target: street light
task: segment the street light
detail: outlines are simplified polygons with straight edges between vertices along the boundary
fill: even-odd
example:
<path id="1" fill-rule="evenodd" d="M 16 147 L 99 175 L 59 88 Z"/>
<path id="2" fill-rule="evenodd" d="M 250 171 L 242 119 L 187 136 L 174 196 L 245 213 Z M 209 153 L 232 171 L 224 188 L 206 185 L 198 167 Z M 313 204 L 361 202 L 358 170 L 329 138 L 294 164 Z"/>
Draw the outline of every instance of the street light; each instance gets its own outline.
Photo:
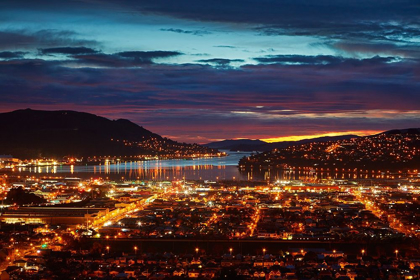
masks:
<path id="1" fill-rule="evenodd" d="M 263 250 L 263 255 L 265 255 L 266 249 L 264 247 L 263 249 L 262 252 Z"/>
<path id="2" fill-rule="evenodd" d="M 232 254 L 233 248 L 231 248 L 229 249 L 231 256 Z"/>
<path id="3" fill-rule="evenodd" d="M 361 251 L 363 257 L 365 253 L 365 250 L 363 249 Z"/>
<path id="4" fill-rule="evenodd" d="M 106 246 L 106 248 L 108 252 L 109 255 L 110 247 L 110 246 Z"/>
<path id="5" fill-rule="evenodd" d="M 134 246 L 135 255 L 137 255 L 137 251 L 138 247 L 136 246 Z"/>
<path id="6" fill-rule="evenodd" d="M 336 257 L 336 250 L 333 250 L 333 256 Z"/>
<path id="7" fill-rule="evenodd" d="M 397 250 L 395 250 L 396 257 L 398 260 L 398 255 L 399 251 Z"/>
<path id="8" fill-rule="evenodd" d="M 196 249 L 195 247 L 195 251 L 197 255 L 199 251 L 199 250 L 198 246 Z"/>

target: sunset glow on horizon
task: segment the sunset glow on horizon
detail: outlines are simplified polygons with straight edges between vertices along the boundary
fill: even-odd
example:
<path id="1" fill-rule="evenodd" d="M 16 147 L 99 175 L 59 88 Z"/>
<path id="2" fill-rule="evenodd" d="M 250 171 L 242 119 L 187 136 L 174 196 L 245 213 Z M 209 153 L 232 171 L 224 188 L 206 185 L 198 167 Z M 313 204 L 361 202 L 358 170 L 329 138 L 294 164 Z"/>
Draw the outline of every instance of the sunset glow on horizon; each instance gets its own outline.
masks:
<path id="1" fill-rule="evenodd" d="M 298 141 L 307 139 L 311 139 L 325 137 L 345 136 L 346 135 L 367 136 L 378 134 L 384 131 L 345 131 L 343 132 L 331 132 L 319 134 L 311 135 L 298 135 L 290 136 L 278 137 L 263 139 L 259 139 L 261 140 L 270 143 L 277 142 L 294 141 Z"/>
<path id="2" fill-rule="evenodd" d="M 1 1 L 0 17 L 4 21 L 0 31 L 0 112 L 29 108 L 47 110 L 72 110 L 91 113 L 113 119 L 128 119 L 156 133 L 183 142 L 207 143 L 219 139 L 264 139 L 268 141 L 287 141 L 350 133 L 362 135 L 383 131 L 420 126 L 420 79 L 418 73 L 420 61 L 419 23 L 420 7 L 409 0 L 395 1 L 315 1 L 259 1 L 217 0 L 210 5 L 190 0 L 182 1 L 174 5 L 171 0 L 143 1 L 124 0 L 120 1 L 74 1 L 58 2 L 49 0 L 31 1 L 25 0 L 13 1 Z"/>

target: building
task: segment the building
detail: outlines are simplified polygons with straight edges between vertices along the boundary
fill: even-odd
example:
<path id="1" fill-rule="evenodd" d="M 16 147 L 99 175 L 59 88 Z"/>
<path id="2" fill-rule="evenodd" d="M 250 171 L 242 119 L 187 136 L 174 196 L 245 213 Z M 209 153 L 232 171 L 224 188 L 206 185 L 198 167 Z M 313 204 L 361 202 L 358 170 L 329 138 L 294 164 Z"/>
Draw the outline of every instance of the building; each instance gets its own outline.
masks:
<path id="1" fill-rule="evenodd" d="M 83 208 L 61 207 L 22 207 L 15 209 L 7 209 L 0 217 L 1 221 L 7 223 L 43 224 L 58 225 L 62 224 L 69 225 L 85 224 L 87 223 L 91 224 L 96 217 L 105 215 L 110 212 L 108 208 Z"/>

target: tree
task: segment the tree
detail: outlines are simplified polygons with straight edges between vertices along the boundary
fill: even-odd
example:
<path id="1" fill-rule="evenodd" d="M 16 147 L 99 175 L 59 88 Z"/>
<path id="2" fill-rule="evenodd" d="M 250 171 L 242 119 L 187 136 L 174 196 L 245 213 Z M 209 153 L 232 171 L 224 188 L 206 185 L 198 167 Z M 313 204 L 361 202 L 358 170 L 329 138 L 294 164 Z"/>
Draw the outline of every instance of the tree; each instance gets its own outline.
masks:
<path id="1" fill-rule="evenodd" d="M 29 204 L 39 204 L 44 203 L 47 201 L 45 199 L 38 196 L 32 193 L 28 192 L 21 187 L 17 187 L 19 188 L 14 188 L 10 189 L 7 195 L 7 197 L 6 202 L 12 204 L 16 204 L 20 206 L 22 205 Z"/>
<path id="2" fill-rule="evenodd" d="M 91 251 L 92 254 L 96 254 L 98 255 L 103 252 L 104 246 L 101 244 L 97 242 L 94 242 L 92 246 Z"/>
<path id="3" fill-rule="evenodd" d="M 313 252 L 314 251 L 310 251 L 306 253 L 304 257 L 304 260 L 307 261 L 316 261 L 318 260 L 318 256 L 317 253 Z"/>

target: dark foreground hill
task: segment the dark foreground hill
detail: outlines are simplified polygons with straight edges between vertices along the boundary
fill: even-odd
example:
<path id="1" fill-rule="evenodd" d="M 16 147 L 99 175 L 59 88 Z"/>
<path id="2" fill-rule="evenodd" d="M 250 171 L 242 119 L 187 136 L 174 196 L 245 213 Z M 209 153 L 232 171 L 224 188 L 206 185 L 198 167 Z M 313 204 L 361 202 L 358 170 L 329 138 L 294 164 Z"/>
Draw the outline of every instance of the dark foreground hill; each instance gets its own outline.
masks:
<path id="1" fill-rule="evenodd" d="M 91 114 L 72 111 L 43 111 L 27 109 L 4 113 L 0 113 L 0 154 L 11 154 L 16 157 L 24 158 L 73 156 L 77 157 L 108 156 L 149 155 L 165 155 L 176 157 L 188 156 L 196 154 L 214 153 L 218 151 L 195 144 L 188 144 L 176 142 L 149 131 L 128 120 L 123 119 L 113 120 Z"/>

